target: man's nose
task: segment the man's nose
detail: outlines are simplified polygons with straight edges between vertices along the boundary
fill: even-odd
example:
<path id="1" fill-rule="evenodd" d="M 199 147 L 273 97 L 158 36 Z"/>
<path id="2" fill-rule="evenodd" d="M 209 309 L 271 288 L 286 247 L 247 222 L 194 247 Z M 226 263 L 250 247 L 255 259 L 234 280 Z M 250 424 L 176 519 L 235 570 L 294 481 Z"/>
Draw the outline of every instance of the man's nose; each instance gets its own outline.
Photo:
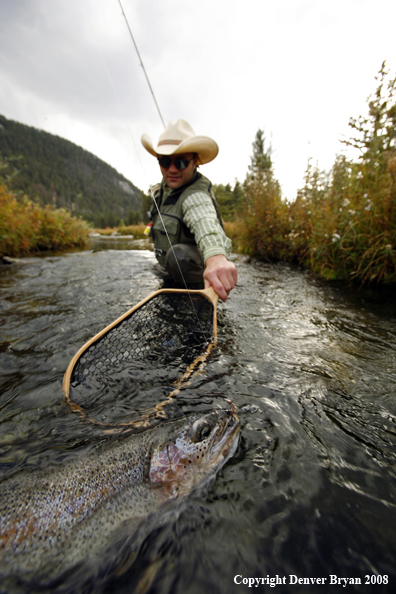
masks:
<path id="1" fill-rule="evenodd" d="M 179 171 L 178 170 L 175 165 L 173 161 L 172 160 L 170 167 L 169 166 L 169 171 L 175 172 Z"/>

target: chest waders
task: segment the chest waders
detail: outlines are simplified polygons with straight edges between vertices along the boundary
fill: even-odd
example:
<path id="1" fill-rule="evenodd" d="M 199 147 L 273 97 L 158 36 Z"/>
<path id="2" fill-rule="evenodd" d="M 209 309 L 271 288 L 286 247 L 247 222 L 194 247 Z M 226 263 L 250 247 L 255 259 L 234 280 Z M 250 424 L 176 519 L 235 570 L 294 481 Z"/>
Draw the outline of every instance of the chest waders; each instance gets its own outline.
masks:
<path id="1" fill-rule="evenodd" d="M 180 244 L 198 248 L 193 234 L 183 221 L 183 204 L 186 199 L 193 194 L 198 192 L 202 192 L 209 195 L 211 199 L 217 215 L 220 224 L 224 229 L 217 203 L 213 194 L 211 182 L 204 176 L 197 172 L 192 181 L 178 189 L 172 190 L 167 194 L 165 194 L 163 184 L 157 185 L 154 189 L 154 200 L 149 213 L 153 224 L 152 224 L 150 236 L 153 238 L 156 258 L 161 266 L 165 268 L 166 264 L 166 256 L 171 246 L 175 246 Z M 185 250 L 186 253 L 192 253 L 191 250 Z M 160 217 L 157 210 L 157 205 L 161 215 Z M 201 255 L 202 267 L 204 264 Z"/>

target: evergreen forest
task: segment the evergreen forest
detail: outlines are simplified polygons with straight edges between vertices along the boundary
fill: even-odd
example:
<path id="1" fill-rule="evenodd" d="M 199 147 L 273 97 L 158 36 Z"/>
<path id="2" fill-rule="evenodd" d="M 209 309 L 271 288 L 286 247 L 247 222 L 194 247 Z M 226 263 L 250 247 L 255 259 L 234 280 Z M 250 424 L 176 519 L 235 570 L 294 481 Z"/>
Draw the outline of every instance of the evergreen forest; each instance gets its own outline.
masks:
<path id="1" fill-rule="evenodd" d="M 65 208 L 75 216 L 80 217 L 97 227 L 116 226 L 123 223 L 132 224 L 142 221 L 142 192 L 113 168 L 94 155 L 69 141 L 35 128 L 8 119 L 0 115 L 0 157 L 10 163 L 16 171 L 7 185 L 13 190 L 20 192 L 41 206 L 50 205 L 56 208 Z"/>

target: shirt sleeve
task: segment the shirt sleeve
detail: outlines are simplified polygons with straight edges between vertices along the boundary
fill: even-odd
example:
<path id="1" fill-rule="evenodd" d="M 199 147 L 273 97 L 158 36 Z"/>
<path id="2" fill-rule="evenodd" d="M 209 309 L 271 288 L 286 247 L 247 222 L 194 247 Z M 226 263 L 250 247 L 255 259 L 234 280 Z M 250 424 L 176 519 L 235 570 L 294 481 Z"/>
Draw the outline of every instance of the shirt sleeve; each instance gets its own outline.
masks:
<path id="1" fill-rule="evenodd" d="M 185 199 L 182 205 L 183 217 L 184 222 L 194 235 L 198 248 L 201 253 L 205 263 L 208 258 L 212 256 L 221 254 L 227 257 L 230 255 L 232 245 L 231 241 L 226 235 L 217 217 L 216 211 L 211 198 L 206 192 L 196 192 Z"/>

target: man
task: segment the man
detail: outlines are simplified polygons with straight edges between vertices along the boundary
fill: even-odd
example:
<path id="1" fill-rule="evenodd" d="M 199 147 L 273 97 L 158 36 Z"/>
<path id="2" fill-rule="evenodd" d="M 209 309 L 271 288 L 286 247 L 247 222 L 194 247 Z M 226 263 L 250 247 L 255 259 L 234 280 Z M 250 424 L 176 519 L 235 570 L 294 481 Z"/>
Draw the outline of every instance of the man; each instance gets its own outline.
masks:
<path id="1" fill-rule="evenodd" d="M 197 284 L 204 283 L 205 288 L 212 286 L 222 300 L 226 302 L 229 292 L 235 287 L 237 280 L 237 271 L 235 265 L 227 259 L 231 251 L 231 241 L 225 234 L 219 211 L 212 190 L 212 183 L 197 170 L 198 166 L 212 161 L 218 155 L 218 147 L 216 141 L 204 136 L 196 136 L 190 125 L 180 118 L 177 122 L 171 121 L 160 137 L 156 149 L 149 138 L 145 133 L 140 140 L 148 152 L 157 158 L 163 178 L 161 183 L 152 188 L 153 202 L 150 212 L 152 223 L 150 234 L 154 241 L 155 253 L 161 270 L 179 283 Z"/>

